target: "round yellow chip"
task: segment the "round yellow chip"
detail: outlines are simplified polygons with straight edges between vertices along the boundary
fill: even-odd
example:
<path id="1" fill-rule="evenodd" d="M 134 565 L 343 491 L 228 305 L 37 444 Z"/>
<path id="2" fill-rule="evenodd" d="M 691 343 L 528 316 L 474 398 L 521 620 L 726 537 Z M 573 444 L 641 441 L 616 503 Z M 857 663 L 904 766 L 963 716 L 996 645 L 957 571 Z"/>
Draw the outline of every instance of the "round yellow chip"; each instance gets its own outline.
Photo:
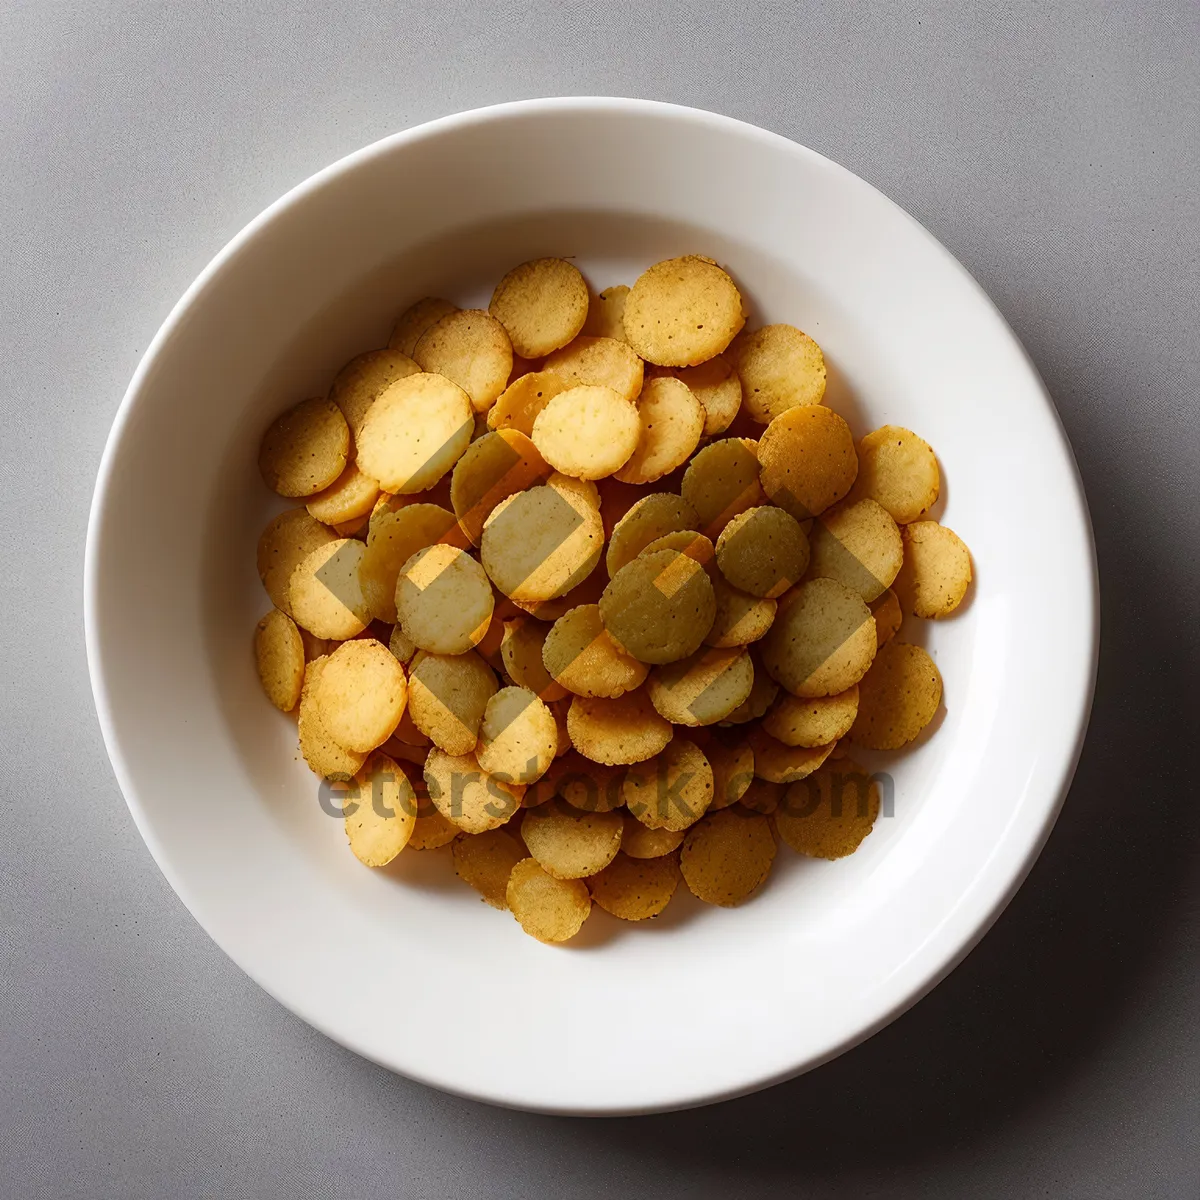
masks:
<path id="1" fill-rule="evenodd" d="M 636 447 L 626 463 L 613 474 L 618 480 L 632 484 L 645 484 L 654 482 L 683 464 L 695 449 L 702 434 L 704 423 L 704 410 L 687 385 L 672 377 L 657 377 L 646 381 L 638 398 L 637 408 L 640 430 Z"/>
<path id="2" fill-rule="evenodd" d="M 587 886 L 580 880 L 560 880 L 549 874 L 531 857 L 516 864 L 510 875 L 506 892 L 507 905 L 526 933 L 545 943 L 552 944 L 566 941 L 577 934 L 590 913 L 591 901 Z"/>
<path id="3" fill-rule="evenodd" d="M 465 534 L 474 545 L 479 544 L 485 522 L 497 505 L 509 496 L 546 481 L 551 476 L 551 469 L 534 443 L 522 433 L 508 428 L 485 434 L 473 442 L 455 464 L 451 480 L 451 503 Z"/>
<path id="4" fill-rule="evenodd" d="M 320 710 L 322 721 L 334 740 L 348 749 L 365 752 L 375 749 L 390 737 L 401 719 L 407 700 L 407 681 L 403 668 L 385 646 L 370 637 L 343 642 L 326 660 L 312 699 Z"/>
<path id="5" fill-rule="evenodd" d="M 748 415 L 757 423 L 767 424 L 789 408 L 819 404 L 824 396 L 826 384 L 826 367 L 821 349 L 811 337 L 791 325 L 777 324 L 741 334 L 730 347 L 730 355 L 742 383 L 742 402 Z"/>
<path id="6" fill-rule="evenodd" d="M 720 648 L 748 645 L 762 638 L 772 626 L 777 610 L 777 600 L 752 596 L 733 587 L 719 573 L 712 579 L 716 608 L 713 624 L 705 638 L 705 644 Z"/>
<path id="7" fill-rule="evenodd" d="M 500 503 L 493 511 L 483 529 L 480 546 L 483 567 L 502 593 L 516 601 L 545 601 L 566 593 L 586 579 L 598 562 L 603 549 L 603 528 L 598 509 L 565 489 L 546 485 L 531 488 Z"/>
<path id="8" fill-rule="evenodd" d="M 563 698 L 569 694 L 566 688 L 553 679 L 543 661 L 543 647 L 551 627 L 544 622 L 529 618 L 516 618 L 504 622 L 501 652 L 505 671 L 517 686 L 531 691 L 547 702 Z"/>
<path id="9" fill-rule="evenodd" d="M 284 712 L 291 712 L 299 702 L 305 671 L 305 648 L 300 632 L 290 617 L 278 609 L 274 609 L 259 621 L 255 631 L 254 648 L 258 673 L 265 693 L 273 705 Z"/>
<path id="10" fill-rule="evenodd" d="M 331 400 L 315 398 L 301 402 L 278 417 L 264 434 L 259 453 L 259 469 L 266 484 L 280 495 L 291 497 L 311 496 L 332 484 L 345 468 L 350 450 L 350 430 L 339 408 Z"/>
<path id="11" fill-rule="evenodd" d="M 848 425 L 840 416 L 821 404 L 788 409 L 773 420 L 760 437 L 757 450 L 762 488 L 772 503 L 786 510 L 798 520 L 805 520 L 822 512 L 847 494 L 854 482 L 858 467 L 853 441 Z"/>
<path id="12" fill-rule="evenodd" d="M 756 453 L 748 439 L 726 438 L 712 442 L 697 453 L 688 465 L 681 482 L 681 496 L 696 510 L 700 523 L 697 527 L 715 540 L 733 518 L 746 511 L 765 504 L 766 498 L 759 483 L 759 465 Z"/>
<path id="13" fill-rule="evenodd" d="M 879 786 L 863 768 L 846 757 L 826 762 L 809 777 L 790 785 L 773 817 L 779 835 L 793 850 L 811 857 L 837 859 L 854 852 L 871 830 L 880 810 Z"/>
<path id="14" fill-rule="evenodd" d="M 527 358 L 539 358 L 566 345 L 581 331 L 588 314 L 589 295 L 586 282 L 576 267 L 560 258 L 543 258 L 524 263 L 510 271 L 495 288 L 488 310 L 506 329 L 515 352 Z"/>
<path id="15" fill-rule="evenodd" d="M 754 757 L 752 748 L 739 734 L 734 738 L 714 737 L 703 749 L 713 771 L 714 785 L 714 797 L 709 807 L 711 811 L 727 807 L 741 799 L 746 793 L 754 779 Z"/>
<path id="16" fill-rule="evenodd" d="M 610 578 L 640 554 L 653 542 L 670 533 L 696 530 L 699 525 L 698 513 L 688 501 L 674 494 L 663 492 L 653 492 L 635 501 L 613 527 L 606 556 L 606 567 Z"/>
<path id="17" fill-rule="evenodd" d="M 573 807 L 585 812 L 608 812 L 623 806 L 624 802 L 621 786 L 626 770 L 624 765 L 612 766 L 594 762 L 573 750 L 555 764 L 556 780 L 555 793 Z"/>
<path id="18" fill-rule="evenodd" d="M 672 736 L 672 725 L 659 715 L 642 689 L 636 689 L 616 698 L 574 697 L 568 713 L 568 728 L 572 745 L 586 758 L 610 765 L 637 763 L 653 757 L 667 746 Z"/>
<path id="19" fill-rule="evenodd" d="M 582 332 L 586 336 L 610 338 L 620 341 L 625 341 L 623 317 L 626 298 L 631 289 L 626 285 L 616 285 L 602 291 L 596 296 L 591 296 L 588 314 Z"/>
<path id="20" fill-rule="evenodd" d="M 298 507 L 286 511 L 273 519 L 260 536 L 257 548 L 257 568 L 265 590 L 276 608 L 290 615 L 290 582 L 292 573 L 309 553 L 335 540 L 335 535 L 326 527 L 315 519 L 303 508 Z"/>
<path id="21" fill-rule="evenodd" d="M 527 811 L 522 822 L 521 833 L 529 852 L 549 874 L 561 879 L 576 879 L 594 875 L 612 861 L 620 846 L 624 820 L 619 812 L 586 812 L 558 800 Z"/>
<path id="22" fill-rule="evenodd" d="M 621 786 L 628 811 L 650 829 L 663 828 L 678 831 L 686 829 L 700 819 L 708 809 L 714 797 L 714 775 L 707 758 L 695 743 L 685 738 L 675 736 L 659 755 L 630 769 Z"/>
<path id="23" fill-rule="evenodd" d="M 715 618 L 715 598 L 711 581 L 703 567 L 687 555 L 675 550 L 662 550 L 640 556 L 620 569 L 602 593 L 599 609 L 606 630 L 623 650 L 645 664 L 664 664 L 684 658 L 699 649 Z"/>
<path id="24" fill-rule="evenodd" d="M 639 276 L 626 299 L 623 320 L 627 342 L 647 361 L 663 366 L 682 367 L 700 364 L 723 352 L 744 324 L 745 314 L 741 295 L 729 275 L 709 259 L 690 255 L 657 263 Z"/>
<path id="25" fill-rule="evenodd" d="M 749 897 L 768 877 L 777 850 L 769 822 L 765 816 L 733 807 L 713 813 L 691 828 L 685 838 L 680 854 L 680 871 L 690 891 L 702 901 L 726 907 L 736 906 Z"/>
<path id="26" fill-rule="evenodd" d="M 474 426 L 467 394 L 446 376 L 419 372 L 387 386 L 367 412 L 357 441 L 357 461 L 360 468 L 391 493 L 411 494 L 432 488 L 455 463 L 469 445 Z"/>
<path id="27" fill-rule="evenodd" d="M 381 392 L 393 382 L 419 372 L 420 368 L 406 352 L 392 347 L 359 354 L 339 371 L 330 388 L 329 397 L 343 413 L 353 438 L 357 438 L 367 411 Z"/>
<path id="28" fill-rule="evenodd" d="M 419 809 L 407 849 L 419 851 L 437 849 L 454 842 L 461 834 L 459 828 L 448 821 L 429 802 L 427 812 L 424 807 Z"/>
<path id="29" fill-rule="evenodd" d="M 534 371 L 521 376 L 510 383 L 487 414 L 487 423 L 492 430 L 512 429 L 531 438 L 536 418 L 548 403 L 562 391 L 572 386 L 567 379 L 555 373 L 546 371 Z"/>
<path id="30" fill-rule="evenodd" d="M 881 647 L 872 666 L 859 684 L 860 699 L 856 718 L 850 731 L 851 740 L 857 744 L 874 750 L 895 750 L 914 740 L 935 716 L 942 699 L 942 681 L 938 667 L 922 647 L 894 641 L 890 641 Z"/>
<path id="31" fill-rule="evenodd" d="M 621 853 L 637 859 L 655 859 L 672 853 L 683 842 L 686 830 L 650 829 L 626 810 L 622 815 L 624 823 L 624 829 L 621 846 Z"/>
<path id="32" fill-rule="evenodd" d="M 396 609 L 402 629 L 420 649 L 440 654 L 462 654 L 479 643 L 488 629 L 494 605 L 494 595 L 488 578 L 480 564 L 467 553 L 457 547 L 439 543 L 417 551 L 403 566 L 396 586 Z"/>
<path id="33" fill-rule="evenodd" d="M 454 311 L 440 319 L 425 332 L 415 346 L 412 356 L 423 371 L 441 375 L 457 384 L 468 396 L 475 412 L 486 412 L 505 389 L 512 370 L 512 346 L 506 330 L 492 315 L 481 310 Z"/>
<path id="34" fill-rule="evenodd" d="M 446 300 L 435 297 L 423 297 L 399 315 L 389 341 L 389 347 L 411 357 L 420 339 L 425 332 L 444 317 L 457 311 L 457 306 Z"/>
<path id="35" fill-rule="evenodd" d="M 299 749 L 310 769 L 323 778 L 350 780 L 362 767 L 368 756 L 340 746 L 330 735 L 324 724 L 319 707 L 313 703 L 313 692 L 327 659 L 319 658 L 307 664 L 299 704 L 298 727 Z"/>
<path id="36" fill-rule="evenodd" d="M 700 402 L 705 411 L 704 436 L 714 437 L 727 429 L 738 413 L 742 400 L 742 389 L 739 377 L 727 356 L 719 355 L 697 366 L 670 369 L 672 374 L 686 384 Z"/>
<path id="37" fill-rule="evenodd" d="M 760 661 L 752 658 L 754 666 L 754 679 L 750 693 L 746 700 L 728 716 L 723 724 L 732 725 L 740 725 L 761 718 L 769 709 L 779 692 L 779 685 L 769 674 Z"/>
<path id="38" fill-rule="evenodd" d="M 891 638 L 899 630 L 903 617 L 899 599 L 893 590 L 890 588 L 869 605 L 876 622 L 877 645 L 881 646 Z"/>
<path id="39" fill-rule="evenodd" d="M 835 580 L 815 578 L 794 588 L 781 604 L 774 624 L 762 641 L 763 662 L 773 678 L 798 697 L 828 696 L 844 691 L 860 680 L 872 663 L 877 646 L 874 618 L 860 596 Z"/>
<path id="40" fill-rule="evenodd" d="M 775 812 L 783 798 L 789 785 L 784 783 L 776 783 L 756 776 L 738 802 L 742 807 L 751 811 L 767 815 Z"/>
<path id="41" fill-rule="evenodd" d="M 408 712 L 416 729 L 425 735 L 439 748 L 449 754 L 460 755 L 471 753 L 477 744 L 478 732 L 488 702 L 497 690 L 496 678 L 486 663 L 474 652 L 457 655 L 440 655 L 421 652 L 416 655 L 410 667 Z"/>
<path id="42" fill-rule="evenodd" d="M 647 681 L 647 691 L 657 711 L 674 724 L 689 726 L 708 726 L 726 718 L 748 698 L 753 684 L 754 670 L 749 654 L 743 648 L 725 649 L 703 648 L 687 658 L 654 668 Z"/>
<path id="43" fill-rule="evenodd" d="M 670 854 L 654 858 L 638 858 L 619 853 L 610 864 L 587 881 L 594 904 L 621 920 L 638 921 L 655 917 L 664 910 L 675 892 L 680 876 L 679 868 L 675 856 Z"/>
<path id="44" fill-rule="evenodd" d="M 641 429 L 637 408 L 610 387 L 584 385 L 567 389 L 553 398 L 538 415 L 534 423 L 533 442 L 547 462 L 563 474 L 584 479 L 598 479 L 612 474 L 628 460 L 638 445 Z"/>
<path id="45" fill-rule="evenodd" d="M 799 698 L 788 692 L 781 693 L 762 721 L 762 729 L 772 737 L 787 746 L 804 747 L 822 747 L 832 744 L 849 732 L 857 714 L 859 702 L 859 684 L 840 693 L 823 697 Z"/>
<path id="46" fill-rule="evenodd" d="M 357 636 L 364 629 L 371 618 L 361 587 L 359 569 L 367 547 L 356 539 L 336 539 L 309 552 L 293 570 L 289 584 L 290 611 L 297 623 L 316 636 L 340 641 Z"/>
<path id="47" fill-rule="evenodd" d="M 424 777 L 432 803 L 446 819 L 463 831 L 474 834 L 498 827 L 508 821 L 520 807 L 524 789 L 522 785 L 493 777 L 482 770 L 473 754 L 452 757 L 436 747 L 430 750 L 424 770 Z"/>
<path id="48" fill-rule="evenodd" d="M 461 548 L 465 545 L 465 538 L 453 514 L 435 504 L 414 503 L 382 515 L 372 522 L 359 572 L 363 594 L 373 618 L 393 624 L 398 620 L 395 603 L 397 584 L 402 569 L 409 559 L 419 551 L 442 541 Z"/>
<path id="49" fill-rule="evenodd" d="M 366 518 L 376 503 L 380 493 L 378 482 L 362 472 L 355 462 L 350 462 L 339 477 L 328 487 L 310 497 L 307 503 L 308 512 L 318 520 L 333 526 L 346 526 L 360 518 Z"/>
<path id="50" fill-rule="evenodd" d="M 385 753 L 374 751 L 356 777 L 357 793 L 352 801 L 344 804 L 344 826 L 352 853 L 367 866 L 380 867 L 392 861 L 407 845 L 413 833 L 417 817 L 417 801 L 413 787 L 402 767 Z"/>
<path id="51" fill-rule="evenodd" d="M 877 599 L 889 588 L 901 567 L 904 554 L 900 530 L 886 510 L 874 500 L 863 499 L 855 502 L 844 502 L 827 511 L 813 523 L 810 537 L 811 551 L 809 578 L 833 578 L 857 592 L 869 603 Z"/>
<path id="52" fill-rule="evenodd" d="M 623 341 L 611 338 L 580 336 L 568 345 L 547 357 L 543 365 L 543 372 L 561 377 L 568 389 L 584 385 L 609 387 L 627 400 L 634 401 L 643 389 L 644 368 L 641 358 Z"/>
<path id="53" fill-rule="evenodd" d="M 548 707 L 531 690 L 511 686 L 500 689 L 487 701 L 475 754 L 481 767 L 491 775 L 523 784 L 533 783 L 544 774 L 554 760 L 558 741 L 557 724 Z"/>
<path id="54" fill-rule="evenodd" d="M 598 604 L 578 605 L 556 621 L 545 638 L 542 649 L 542 661 L 546 670 L 556 683 L 576 695 L 614 699 L 640 686 L 646 679 L 648 668 L 621 649 L 604 629 Z"/>
<path id="55" fill-rule="evenodd" d="M 921 519 L 937 500 L 940 489 L 940 473 L 932 447 L 915 433 L 902 427 L 889 425 L 873 431 L 860 440 L 858 447 L 859 471 L 852 494 L 854 498 L 871 498 L 883 506 L 898 524 L 907 524 Z"/>
<path id="56" fill-rule="evenodd" d="M 484 900 L 493 907 L 503 910 L 508 908 L 506 896 L 507 885 L 512 869 L 527 856 L 526 850 L 520 841 L 505 829 L 498 828 L 478 834 L 460 837 L 453 844 L 452 855 L 456 872 L 463 881 L 480 893 Z"/>
<path id="57" fill-rule="evenodd" d="M 972 577 L 971 555 L 960 538 L 948 528 L 933 521 L 919 521 L 903 527 L 903 564 L 895 580 L 894 589 L 904 610 L 922 618 L 940 618 L 956 610 L 964 597 Z"/>
<path id="58" fill-rule="evenodd" d="M 753 596 L 771 599 L 777 598 L 797 582 L 804 573 L 809 561 L 809 543 L 799 522 L 781 508 L 767 505 L 749 509 L 739 514 L 726 524 L 716 543 L 717 564 L 726 581 L 738 590 Z"/>
<path id="59" fill-rule="evenodd" d="M 790 746 L 774 738 L 761 727 L 751 729 L 747 739 L 754 755 L 755 775 L 772 783 L 789 783 L 805 778 L 819 767 L 829 756 L 833 748 L 833 743 L 815 747 Z"/>

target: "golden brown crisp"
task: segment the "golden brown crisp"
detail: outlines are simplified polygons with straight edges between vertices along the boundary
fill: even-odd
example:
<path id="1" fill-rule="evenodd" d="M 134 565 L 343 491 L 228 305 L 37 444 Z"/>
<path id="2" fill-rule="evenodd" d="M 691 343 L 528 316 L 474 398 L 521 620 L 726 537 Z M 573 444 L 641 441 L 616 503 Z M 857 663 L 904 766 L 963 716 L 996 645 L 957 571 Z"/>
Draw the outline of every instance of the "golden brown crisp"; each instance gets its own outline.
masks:
<path id="1" fill-rule="evenodd" d="M 775 854 L 775 843 L 767 817 L 734 807 L 715 812 L 690 829 L 684 841 L 680 856 L 680 869 L 685 882 L 694 895 L 705 902 L 728 907 L 739 904 L 749 897 L 768 877 Z"/>
<path id="2" fill-rule="evenodd" d="M 764 504 L 767 500 L 759 481 L 759 462 L 749 439 L 727 438 L 712 442 L 697 452 L 688 465 L 681 482 L 681 497 L 695 509 L 701 523 L 696 527 L 715 539 L 732 519 L 745 511 Z"/>
<path id="3" fill-rule="evenodd" d="M 586 884 L 579 880 L 560 880 L 547 873 L 532 857 L 515 864 L 510 875 L 506 892 L 507 905 L 525 932 L 545 943 L 552 944 L 565 941 L 576 935 L 591 911 L 591 899 Z"/>
<path id="4" fill-rule="evenodd" d="M 819 514 L 845 496 L 854 482 L 859 467 L 849 426 L 839 415 L 820 404 L 789 409 L 773 419 L 760 437 L 757 450 L 761 485 L 772 503 L 786 510 L 799 521 Z"/>
<path id="5" fill-rule="evenodd" d="M 568 717 L 568 728 L 572 744 L 587 759 L 610 765 L 639 763 L 661 752 L 671 740 L 673 726 L 657 713 L 643 689 L 636 689 L 614 699 L 582 697 L 578 696 L 571 701 Z"/>
<path id="6" fill-rule="evenodd" d="M 729 355 L 741 380 L 743 405 L 749 416 L 759 424 L 767 424 L 783 412 L 794 407 L 817 405 L 823 399 L 826 383 L 826 367 L 821 349 L 811 337 L 791 325 L 775 324 L 739 335 L 730 348 Z"/>
<path id="7" fill-rule="evenodd" d="M 657 756 L 630 769 L 623 781 L 622 792 L 630 813 L 650 829 L 662 828 L 678 831 L 686 829 L 702 817 L 712 803 L 714 792 L 714 779 L 712 769 L 705 755 L 692 740 L 676 736 Z"/>
<path id="8" fill-rule="evenodd" d="M 504 327 L 517 354 L 530 359 L 542 357 L 566 345 L 581 331 L 588 314 L 589 295 L 586 282 L 576 267 L 561 258 L 543 258 L 521 264 L 509 272 L 496 287 L 488 310 Z"/>
<path id="9" fill-rule="evenodd" d="M 837 859 L 854 852 L 871 830 L 880 810 L 880 787 L 863 768 L 848 758 L 827 761 L 809 777 L 791 785 L 773 816 L 779 836 L 797 852 L 813 857 Z"/>
<path id="10" fill-rule="evenodd" d="M 474 426 L 468 396 L 460 386 L 440 374 L 418 373 L 387 386 L 368 411 L 358 437 L 357 460 L 359 467 L 390 493 L 412 494 L 432 488 L 452 467 L 469 445 Z"/>
<path id="11" fill-rule="evenodd" d="M 505 389 L 512 370 L 512 346 L 505 328 L 489 313 L 479 310 L 465 310 L 448 314 L 427 330 L 416 344 L 412 355 L 423 371 L 439 374 L 453 381 L 468 395 L 475 412 L 486 412 Z"/>
<path id="12" fill-rule="evenodd" d="M 304 679 L 306 658 L 303 640 L 295 624 L 288 615 L 278 609 L 274 609 L 259 621 L 255 631 L 254 646 L 257 669 L 265 693 L 273 705 L 284 712 L 291 712 L 298 704 Z"/>
<path id="13" fill-rule="evenodd" d="M 850 733 L 851 740 L 870 749 L 894 751 L 916 738 L 935 716 L 942 699 L 942 681 L 938 668 L 925 650 L 915 645 L 890 641 L 881 647 L 872 666 L 859 684 L 860 698 L 857 715 Z"/>
<path id="14" fill-rule="evenodd" d="M 626 339 L 644 360 L 664 366 L 681 367 L 697 365 L 723 352 L 746 321 L 742 297 L 730 276 L 710 260 L 694 254 L 654 264 L 638 278 L 627 297 L 623 317 Z"/>
<path id="15" fill-rule="evenodd" d="M 894 589 L 904 610 L 923 618 L 941 618 L 954 611 L 962 601 L 972 578 L 970 553 L 960 538 L 947 527 L 933 521 L 919 521 L 903 527 L 904 562 L 895 580 Z"/>
<path id="16" fill-rule="evenodd" d="M 783 509 L 767 505 L 746 510 L 728 522 L 716 542 L 716 556 L 721 573 L 730 585 L 752 596 L 773 599 L 779 597 L 799 580 L 808 565 L 809 557 L 808 541 L 798 521 Z"/>
<path id="17" fill-rule="evenodd" d="M 873 660 L 876 650 L 875 621 L 861 596 L 832 579 L 815 579 L 797 586 L 781 604 L 774 625 L 762 642 L 763 662 L 771 676 L 793 694 L 802 697 L 823 696 L 843 692 L 861 679 Z"/>
<path id="18" fill-rule="evenodd" d="M 323 398 L 314 398 L 299 403 L 278 417 L 264 434 L 259 453 L 259 470 L 267 486 L 282 496 L 301 497 L 313 495 L 332 484 L 345 468 L 350 450 L 350 430 L 337 404 Z"/>
<path id="19" fill-rule="evenodd" d="M 885 509 L 870 498 L 854 502 L 846 501 L 828 510 L 814 522 L 810 536 L 811 552 L 809 576 L 835 579 L 857 592 L 869 603 L 879 598 L 891 585 L 901 567 L 904 552 L 899 528 Z"/>
<path id="20" fill-rule="evenodd" d="M 643 663 L 654 664 L 674 662 L 698 651 L 715 618 L 715 599 L 712 584 L 704 568 L 688 556 L 672 549 L 640 556 L 620 569 L 603 592 L 599 607 L 604 626 L 620 647 Z"/>
<path id="21" fill-rule="evenodd" d="M 702 434 L 704 423 L 704 410 L 684 382 L 670 377 L 658 377 L 646 381 L 638 398 L 637 407 L 640 430 L 636 447 L 626 463 L 612 474 L 620 481 L 632 484 L 645 484 L 654 482 L 683 464 L 695 449 Z"/>
<path id="22" fill-rule="evenodd" d="M 881 504 L 899 525 L 907 524 L 921 519 L 937 500 L 940 489 L 940 473 L 935 455 L 930 445 L 912 431 L 890 424 L 867 434 L 858 444 L 859 472 L 853 491 L 854 498 L 871 498 Z"/>
<path id="23" fill-rule="evenodd" d="M 772 737 L 788 746 L 807 747 L 821 747 L 831 744 L 848 734 L 857 714 L 859 702 L 859 685 L 855 685 L 843 692 L 825 697 L 799 698 L 788 692 L 782 692 L 762 721 L 762 728 Z"/>
<path id="24" fill-rule="evenodd" d="M 636 858 L 619 852 L 610 864 L 587 881 L 594 904 L 622 920 L 637 921 L 655 917 L 665 909 L 675 891 L 680 875 L 677 859 L 672 853 L 654 858 Z"/>

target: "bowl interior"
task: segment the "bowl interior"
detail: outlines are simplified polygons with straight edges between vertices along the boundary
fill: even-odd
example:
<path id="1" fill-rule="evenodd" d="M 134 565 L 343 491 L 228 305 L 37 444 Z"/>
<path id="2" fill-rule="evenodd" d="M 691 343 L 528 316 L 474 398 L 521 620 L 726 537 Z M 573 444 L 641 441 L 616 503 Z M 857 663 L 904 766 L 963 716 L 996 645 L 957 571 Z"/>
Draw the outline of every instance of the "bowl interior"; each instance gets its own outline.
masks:
<path id="1" fill-rule="evenodd" d="M 894 1016 L 957 961 L 1016 887 L 1046 834 L 1073 766 L 1090 694 L 1095 632 L 1090 534 L 1069 450 L 1038 380 L 1002 321 L 965 273 L 910 219 L 858 179 L 802 148 L 731 121 L 658 105 L 582 100 L 510 106 L 426 126 L 370 148 L 303 185 L 233 242 L 180 303 L 133 382 L 102 468 L 88 553 L 88 644 L 99 708 L 115 767 L 140 829 L 173 886 L 217 942 L 260 983 L 305 1019 L 367 1056 L 443 1087 L 500 1102 L 560 1111 L 633 1111 L 682 1105 L 747 1089 L 823 1061 Z M 914 428 L 935 446 L 944 476 L 939 515 L 973 550 L 977 577 L 962 611 L 939 625 L 908 621 L 899 636 L 926 644 L 945 677 L 945 711 L 907 753 L 862 757 L 885 775 L 885 812 L 857 855 L 832 865 L 780 851 L 770 883 L 740 910 L 706 909 L 683 894 L 651 925 L 626 926 L 597 910 L 570 947 L 542 947 L 456 880 L 442 852 L 406 854 L 379 872 L 358 865 L 295 748 L 295 722 L 269 708 L 259 689 L 248 645 L 255 621 L 269 607 L 253 567 L 257 534 L 282 503 L 266 494 L 255 468 L 258 441 L 269 418 L 300 397 L 322 393 L 344 360 L 385 342 L 396 313 L 425 293 L 483 307 L 501 273 L 539 254 L 571 255 L 596 288 L 633 280 L 649 262 L 683 252 L 704 252 L 728 266 L 752 305 L 754 322 L 791 321 L 820 341 L 830 366 L 828 401 L 859 435 L 888 421 Z"/>

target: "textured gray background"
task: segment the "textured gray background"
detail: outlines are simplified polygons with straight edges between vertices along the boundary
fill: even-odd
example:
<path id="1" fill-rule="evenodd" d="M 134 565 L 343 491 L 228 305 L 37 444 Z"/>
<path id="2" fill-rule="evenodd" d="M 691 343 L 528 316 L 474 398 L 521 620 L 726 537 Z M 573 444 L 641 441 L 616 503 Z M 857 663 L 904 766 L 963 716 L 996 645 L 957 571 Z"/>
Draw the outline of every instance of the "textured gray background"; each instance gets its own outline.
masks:
<path id="1" fill-rule="evenodd" d="M 1187 1198 L 1199 1195 L 1200 819 L 1187 755 L 1197 742 L 1200 353 L 1198 349 L 1200 12 L 1192 3 L 962 5 L 679 4 L 417 3 L 368 4 L 25 2 L 0 3 L 0 460 L 4 497 L 0 714 L 8 820 L 0 837 L 0 1196 L 511 1197 L 675 1196 Z M 928 226 L 980 279 L 1025 342 L 1054 394 L 1079 457 L 1094 515 L 1103 582 L 1105 631 L 1096 714 L 1072 797 L 1045 854 L 1009 911 L 966 963 L 922 1004 L 868 1043 L 807 1077 L 752 1098 L 682 1115 L 611 1122 L 535 1118 L 448 1098 L 386 1074 L 310 1031 L 244 978 L 186 915 L 137 837 L 104 758 L 85 676 L 79 604 L 87 505 L 104 438 L 129 375 L 170 305 L 223 242 L 292 184 L 352 149 L 411 123 L 491 101 L 566 93 L 638 94 L 717 109 L 816 147 L 876 184 Z"/>

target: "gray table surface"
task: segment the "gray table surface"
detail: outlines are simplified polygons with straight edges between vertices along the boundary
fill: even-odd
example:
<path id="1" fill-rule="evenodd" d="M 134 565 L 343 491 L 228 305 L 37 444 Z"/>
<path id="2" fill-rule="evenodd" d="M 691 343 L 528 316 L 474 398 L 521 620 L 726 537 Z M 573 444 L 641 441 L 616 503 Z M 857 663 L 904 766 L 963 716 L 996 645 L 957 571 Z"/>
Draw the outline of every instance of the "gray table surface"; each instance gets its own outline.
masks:
<path id="1" fill-rule="evenodd" d="M 0 1197 L 507 1197 L 675 1196 L 1187 1198 L 1200 1196 L 1200 878 L 1198 796 L 1190 761 L 1198 730 L 1200 487 L 1200 210 L 1200 13 L 1194 2 L 968 5 L 542 3 L 538 0 L 330 5 L 12 0 L 0 7 L 0 451 L 7 551 L 0 577 L 0 715 L 7 825 L 0 839 Z M 288 187 L 350 150 L 404 126 L 488 102 L 565 92 L 640 95 L 707 107 L 761 124 L 824 152 L 877 185 L 935 232 L 992 294 L 1042 370 L 1074 443 L 1092 506 L 1102 575 L 1104 640 L 1092 730 L 1064 816 L 1026 886 L 977 951 L 922 1004 L 864 1045 L 809 1075 L 754 1097 L 684 1114 L 619 1121 L 552 1119 L 502 1111 L 438 1094 L 365 1063 L 300 1023 L 230 964 L 175 899 L 134 830 L 105 758 L 86 680 L 80 608 L 84 523 L 102 445 L 126 382 L 169 307 L 224 241 Z"/>

